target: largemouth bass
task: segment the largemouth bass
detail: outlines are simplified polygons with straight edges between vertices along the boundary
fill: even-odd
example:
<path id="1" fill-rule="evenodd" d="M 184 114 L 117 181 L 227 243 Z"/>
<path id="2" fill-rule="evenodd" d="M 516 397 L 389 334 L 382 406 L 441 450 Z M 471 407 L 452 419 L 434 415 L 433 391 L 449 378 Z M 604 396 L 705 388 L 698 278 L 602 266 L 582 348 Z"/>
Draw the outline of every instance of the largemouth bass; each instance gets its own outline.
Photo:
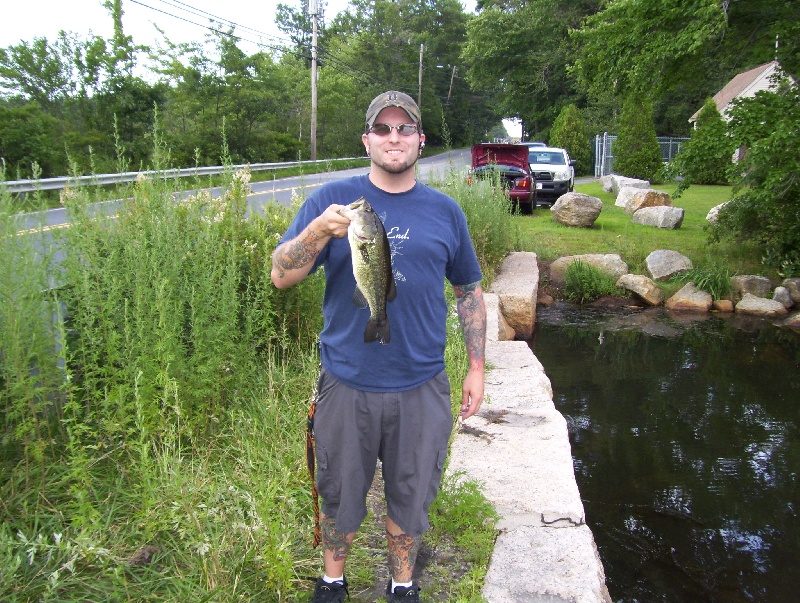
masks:
<path id="1" fill-rule="evenodd" d="M 353 272 L 357 285 L 353 295 L 353 301 L 360 308 L 369 307 L 370 315 L 364 334 L 364 343 L 378 341 L 382 344 L 390 344 L 390 328 L 386 308 L 387 303 L 395 299 L 397 293 L 391 265 L 391 252 L 384 226 L 368 202 L 363 197 L 338 211 L 351 220 L 348 230 L 348 239 L 351 249 Z"/>

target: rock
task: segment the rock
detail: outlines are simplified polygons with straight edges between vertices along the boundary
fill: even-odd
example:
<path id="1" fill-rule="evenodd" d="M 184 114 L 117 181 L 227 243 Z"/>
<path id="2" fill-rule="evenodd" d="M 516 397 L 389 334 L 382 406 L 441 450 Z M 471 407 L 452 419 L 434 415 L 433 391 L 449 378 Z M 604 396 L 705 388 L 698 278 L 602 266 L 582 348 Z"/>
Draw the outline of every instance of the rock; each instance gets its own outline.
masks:
<path id="1" fill-rule="evenodd" d="M 537 301 L 537 305 L 543 306 L 545 307 L 549 307 L 553 305 L 554 301 L 553 297 L 547 294 L 543 294 L 538 296 Z"/>
<path id="2" fill-rule="evenodd" d="M 784 287 L 789 291 L 792 299 L 795 305 L 800 305 L 800 278 L 796 277 L 787 278 L 780 284 Z"/>
<path id="3" fill-rule="evenodd" d="M 660 305 L 663 301 L 663 293 L 659 287 L 649 278 L 643 275 L 627 274 L 618 279 L 616 286 L 630 291 L 647 303 L 652 306 Z"/>
<path id="4" fill-rule="evenodd" d="M 668 310 L 681 311 L 706 312 L 712 307 L 713 303 L 712 296 L 708 293 L 699 289 L 692 283 L 688 283 L 665 302 L 665 306 Z"/>
<path id="5" fill-rule="evenodd" d="M 788 289 L 782 286 L 777 286 L 773 293 L 773 300 L 780 302 L 787 310 L 791 308 L 795 304 Z"/>
<path id="6" fill-rule="evenodd" d="M 638 210 L 647 207 L 672 206 L 672 200 L 669 194 L 665 192 L 654 190 L 641 190 L 631 198 L 625 207 L 625 213 L 633 214 Z"/>
<path id="7" fill-rule="evenodd" d="M 719 212 L 726 204 L 731 201 L 727 201 L 711 208 L 707 214 L 706 219 L 710 224 L 715 224 L 717 220 Z"/>
<path id="8" fill-rule="evenodd" d="M 633 223 L 649 226 L 653 226 L 666 229 L 677 229 L 681 227 L 684 216 L 684 209 L 666 206 L 660 206 L 656 207 L 647 207 L 637 210 L 634 214 L 632 219 Z"/>
<path id="9" fill-rule="evenodd" d="M 742 299 L 747 292 L 755 296 L 764 298 L 768 297 L 774 285 L 772 281 L 767 277 L 755 275 L 739 275 L 731 278 L 732 298 L 735 304 Z"/>
<path id="10" fill-rule="evenodd" d="M 676 251 L 670 250 L 655 250 L 648 255 L 646 259 L 646 265 L 653 279 L 658 280 L 664 280 L 669 278 L 674 275 L 691 269 L 693 265 L 691 260 L 687 257 Z"/>
<path id="11" fill-rule="evenodd" d="M 584 254 L 586 255 L 566 256 L 559 258 L 552 263 L 550 267 L 550 282 L 557 286 L 564 284 L 566 272 L 569 266 L 574 262 L 579 260 L 585 263 L 609 274 L 616 279 L 629 272 L 628 266 L 618 254 Z"/>
<path id="12" fill-rule="evenodd" d="M 641 189 L 650 189 L 650 181 L 616 175 L 611 175 L 612 186 L 611 191 L 615 196 L 618 195 L 622 187 L 629 187 Z"/>
<path id="13" fill-rule="evenodd" d="M 788 310 L 778 301 L 757 296 L 750 293 L 745 293 L 741 300 L 735 306 L 736 313 L 769 317 L 776 317 L 788 314 Z"/>
<path id="14" fill-rule="evenodd" d="M 602 201 L 595 197 L 581 193 L 574 192 L 570 192 L 559 197 L 555 204 L 550 208 L 554 220 L 566 226 L 588 228 L 592 226 L 602 210 Z"/>
<path id="15" fill-rule="evenodd" d="M 516 252 L 510 254 L 504 261 L 490 290 L 499 297 L 499 306 L 502 314 L 509 327 L 515 332 L 516 337 L 528 339 L 532 336 L 536 317 L 536 304 L 539 278 L 537 260 L 537 254 L 530 252 Z"/>
<path id="16" fill-rule="evenodd" d="M 723 299 L 724 300 L 714 300 L 713 305 L 713 309 L 721 313 L 734 313 L 734 306 L 732 301 Z"/>
<path id="17" fill-rule="evenodd" d="M 618 194 L 615 202 L 615 206 L 625 208 L 627 204 L 637 193 L 641 191 L 641 188 L 629 187 L 626 186 L 621 188 Z"/>
<path id="18" fill-rule="evenodd" d="M 513 341 L 515 337 L 515 332 L 508 324 L 501 312 L 499 298 L 497 294 L 489 292 L 484 292 L 483 296 L 487 315 L 486 335 L 488 341 Z"/>
<path id="19" fill-rule="evenodd" d="M 614 185 L 613 181 L 614 177 L 613 175 L 605 175 L 600 178 L 601 185 L 604 192 L 612 192 Z"/>
<path id="20" fill-rule="evenodd" d="M 800 312 L 796 312 L 789 315 L 785 320 L 783 324 L 791 328 L 795 329 L 800 330 Z"/>

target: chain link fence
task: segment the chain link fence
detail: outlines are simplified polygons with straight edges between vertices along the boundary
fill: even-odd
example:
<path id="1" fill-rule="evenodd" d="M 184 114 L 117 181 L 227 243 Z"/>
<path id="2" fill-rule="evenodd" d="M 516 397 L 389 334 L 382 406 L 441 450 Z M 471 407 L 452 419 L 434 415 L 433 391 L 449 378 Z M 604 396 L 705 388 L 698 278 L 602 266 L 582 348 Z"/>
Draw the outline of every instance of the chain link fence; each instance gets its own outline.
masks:
<path id="1" fill-rule="evenodd" d="M 594 173 L 595 177 L 599 177 L 613 173 L 613 162 L 614 158 L 613 147 L 618 136 L 606 133 L 595 135 L 595 160 Z M 666 163 L 672 160 L 679 153 L 682 143 L 690 139 L 687 137 L 657 137 L 658 142 L 661 150 L 662 160 Z"/>

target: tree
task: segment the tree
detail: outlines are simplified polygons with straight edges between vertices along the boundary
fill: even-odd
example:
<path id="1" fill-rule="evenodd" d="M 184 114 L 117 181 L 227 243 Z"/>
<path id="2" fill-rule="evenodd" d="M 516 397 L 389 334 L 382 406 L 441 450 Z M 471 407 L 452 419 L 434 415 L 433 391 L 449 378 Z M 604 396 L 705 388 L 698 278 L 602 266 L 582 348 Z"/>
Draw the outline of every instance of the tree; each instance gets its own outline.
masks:
<path id="1" fill-rule="evenodd" d="M 719 112 L 713 99 L 709 97 L 698 115 L 695 128 L 691 133 L 691 139 L 684 144 L 668 170 L 684 177 L 676 192 L 676 197 L 691 184 L 728 184 L 728 172 L 731 165 L 733 150 L 732 142 L 727 135 L 727 125 Z"/>
<path id="2" fill-rule="evenodd" d="M 734 101 L 734 106 L 730 113 L 729 128 L 734 145 L 747 147 L 744 157 L 737 165 L 733 199 L 720 212 L 718 221 L 712 232 L 712 240 L 726 238 L 743 239 L 755 242 L 763 248 L 763 263 L 785 277 L 800 276 L 800 149 L 797 144 L 797 133 L 800 129 L 800 92 L 796 86 L 784 85 L 777 93 L 759 92 L 753 98 Z"/>
<path id="3" fill-rule="evenodd" d="M 591 174 L 591 150 L 590 141 L 579 109 L 573 103 L 564 107 L 556 119 L 551 130 L 549 141 L 552 146 L 566 149 L 571 158 L 576 161 L 576 173 L 581 174 Z"/>
<path id="4" fill-rule="evenodd" d="M 654 181 L 662 165 L 661 154 L 653 122 L 653 111 L 651 101 L 646 96 L 639 94 L 630 94 L 624 104 L 620 120 L 618 137 L 613 146 L 614 160 L 613 168 L 616 173 L 626 176 Z"/>

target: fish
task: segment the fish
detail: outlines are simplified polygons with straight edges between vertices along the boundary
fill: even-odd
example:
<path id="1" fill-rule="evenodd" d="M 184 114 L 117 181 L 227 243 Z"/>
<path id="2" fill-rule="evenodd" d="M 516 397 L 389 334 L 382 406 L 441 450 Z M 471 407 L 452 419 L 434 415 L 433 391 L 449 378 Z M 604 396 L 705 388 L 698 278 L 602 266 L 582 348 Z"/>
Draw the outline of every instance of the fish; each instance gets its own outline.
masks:
<path id="1" fill-rule="evenodd" d="M 388 303 L 396 299 L 397 291 L 391 264 L 391 252 L 385 229 L 382 222 L 366 199 L 362 197 L 354 202 L 341 208 L 338 212 L 351 220 L 347 235 L 351 251 L 353 272 L 356 282 L 353 301 L 360 308 L 369 308 L 370 314 L 364 334 L 364 342 L 369 343 L 377 341 L 387 346 L 391 339 L 390 326 L 386 308 Z"/>

